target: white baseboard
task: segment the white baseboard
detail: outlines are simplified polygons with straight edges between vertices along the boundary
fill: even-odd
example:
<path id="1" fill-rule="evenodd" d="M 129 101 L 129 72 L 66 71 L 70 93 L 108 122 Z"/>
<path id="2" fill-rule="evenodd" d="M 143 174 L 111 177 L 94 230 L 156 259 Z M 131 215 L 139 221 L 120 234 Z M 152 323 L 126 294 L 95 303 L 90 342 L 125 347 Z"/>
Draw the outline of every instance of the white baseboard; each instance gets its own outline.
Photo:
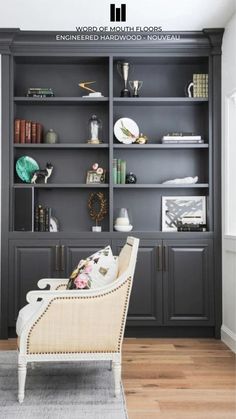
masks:
<path id="1" fill-rule="evenodd" d="M 235 354 L 236 352 L 236 334 L 234 333 L 229 329 L 226 326 L 222 325 L 221 330 L 221 339 Z"/>

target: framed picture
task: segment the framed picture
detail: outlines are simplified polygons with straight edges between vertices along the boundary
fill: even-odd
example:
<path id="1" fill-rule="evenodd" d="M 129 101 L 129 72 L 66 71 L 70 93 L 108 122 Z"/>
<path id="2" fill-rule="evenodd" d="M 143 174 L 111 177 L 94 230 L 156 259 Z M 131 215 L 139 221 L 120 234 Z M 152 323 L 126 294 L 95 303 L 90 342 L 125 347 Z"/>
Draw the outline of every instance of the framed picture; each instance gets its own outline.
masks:
<path id="1" fill-rule="evenodd" d="M 103 174 L 99 174 L 94 170 L 89 170 L 91 171 L 87 171 L 86 184 L 96 184 L 105 183 L 105 172 L 101 173 Z"/>
<path id="2" fill-rule="evenodd" d="M 182 221 L 183 223 L 200 224 L 206 224 L 206 196 L 162 196 L 162 231 L 177 231 L 177 222 Z"/>

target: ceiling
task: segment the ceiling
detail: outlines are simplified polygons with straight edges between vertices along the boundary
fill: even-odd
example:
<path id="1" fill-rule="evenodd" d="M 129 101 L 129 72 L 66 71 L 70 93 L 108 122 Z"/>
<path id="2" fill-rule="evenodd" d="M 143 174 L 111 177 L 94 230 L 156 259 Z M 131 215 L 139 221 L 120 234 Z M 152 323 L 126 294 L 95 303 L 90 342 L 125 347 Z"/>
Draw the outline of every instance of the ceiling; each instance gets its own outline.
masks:
<path id="1" fill-rule="evenodd" d="M 87 0 L 41 0 L 37 2 L 30 0 L 13 0 L 1 1 L 0 6 L 0 27 L 18 27 L 25 30 L 75 30 L 77 26 L 85 25 L 102 26 L 161 26 L 163 30 L 198 30 L 209 27 L 224 27 L 235 11 L 236 0 L 123 0 L 95 0 L 91 1 Z M 119 7 L 121 3 L 126 3 L 127 13 L 127 18 L 126 23 L 110 23 L 109 16 L 110 3 L 115 3 L 116 7 Z"/>

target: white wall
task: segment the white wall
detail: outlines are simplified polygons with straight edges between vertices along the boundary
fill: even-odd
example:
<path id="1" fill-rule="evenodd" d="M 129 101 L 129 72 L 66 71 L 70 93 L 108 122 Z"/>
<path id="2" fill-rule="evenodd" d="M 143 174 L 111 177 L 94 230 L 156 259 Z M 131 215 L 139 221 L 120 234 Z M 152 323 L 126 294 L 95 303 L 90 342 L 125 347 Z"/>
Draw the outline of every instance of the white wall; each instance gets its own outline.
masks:
<path id="1" fill-rule="evenodd" d="M 95 0 L 91 1 L 87 0 L 41 0 L 37 1 L 33 0 L 0 0 L 0 27 L 19 27 L 25 30 L 74 30 L 77 25 L 95 25 L 100 26 L 109 25 L 109 11 L 110 3 L 115 3 L 118 7 L 122 2 L 122 0 Z M 132 25 L 153 25 L 162 26 L 164 30 L 200 30 L 205 27 L 223 27 L 233 13 L 235 0 L 147 0 L 143 1 L 139 0 L 125 0 L 127 7 L 127 22 L 121 26 Z"/>
<path id="2" fill-rule="evenodd" d="M 222 72 L 222 122 L 222 187 L 223 235 L 222 239 L 223 247 L 223 321 L 221 335 L 223 341 L 236 353 L 236 183 L 235 185 L 236 177 L 236 12 L 226 26 L 223 41 Z"/>

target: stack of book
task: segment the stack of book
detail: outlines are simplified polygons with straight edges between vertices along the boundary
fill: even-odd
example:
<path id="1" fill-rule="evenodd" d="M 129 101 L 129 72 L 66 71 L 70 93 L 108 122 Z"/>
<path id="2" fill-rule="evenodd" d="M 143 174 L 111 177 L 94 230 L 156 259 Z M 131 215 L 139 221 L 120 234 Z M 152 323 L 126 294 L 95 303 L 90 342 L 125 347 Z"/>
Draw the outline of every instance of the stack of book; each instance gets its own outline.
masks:
<path id="1" fill-rule="evenodd" d="M 29 97 L 41 98 L 44 97 L 53 97 L 55 96 L 53 92 L 52 88 L 28 88 L 28 90 L 26 96 Z"/>
<path id="2" fill-rule="evenodd" d="M 39 232 L 49 232 L 50 230 L 50 224 L 51 212 L 51 208 L 47 207 L 43 207 L 42 205 L 39 205 L 35 207 L 34 227 L 34 231 Z"/>
<path id="3" fill-rule="evenodd" d="M 162 138 L 162 143 L 165 144 L 193 144 L 204 143 L 204 142 L 201 137 L 201 135 L 195 135 L 192 133 L 169 133 L 171 134 L 164 135 Z"/>
<path id="4" fill-rule="evenodd" d="M 193 97 L 198 98 L 207 98 L 208 96 L 208 74 L 193 74 Z"/>
<path id="5" fill-rule="evenodd" d="M 37 122 L 25 120 L 17 119 L 15 119 L 14 124 L 14 142 L 17 143 L 41 143 L 43 138 L 43 128 L 42 124 Z"/>
<path id="6" fill-rule="evenodd" d="M 113 183 L 116 184 L 125 184 L 126 182 L 126 162 L 125 160 L 117 159 L 113 159 Z"/>

